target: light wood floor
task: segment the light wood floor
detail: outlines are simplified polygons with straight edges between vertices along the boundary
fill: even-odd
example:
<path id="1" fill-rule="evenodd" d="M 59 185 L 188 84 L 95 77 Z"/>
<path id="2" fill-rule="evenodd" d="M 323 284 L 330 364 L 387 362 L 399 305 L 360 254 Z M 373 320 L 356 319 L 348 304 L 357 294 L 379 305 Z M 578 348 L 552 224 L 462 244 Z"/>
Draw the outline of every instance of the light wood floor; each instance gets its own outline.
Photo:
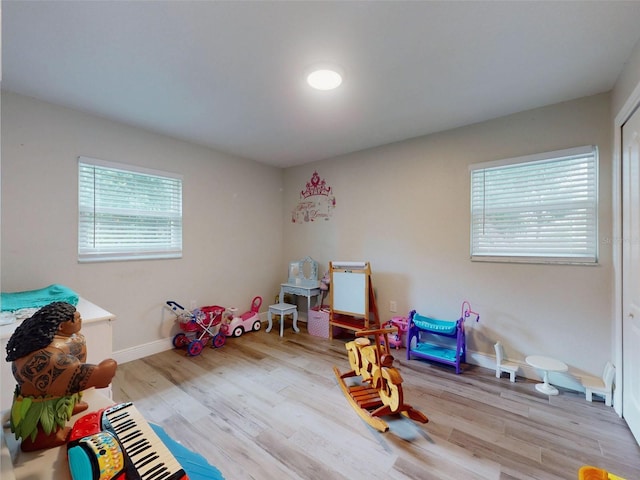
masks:
<path id="1" fill-rule="evenodd" d="M 390 432 L 380 433 L 368 426 L 350 407 L 336 381 L 333 366 L 344 372 L 350 369 L 343 339 L 331 341 L 286 329 L 283 339 L 274 328 L 269 334 L 260 331 L 229 339 L 221 349 L 206 348 L 198 357 L 186 357 L 183 351 L 169 351 L 120 365 L 113 385 L 115 402 L 132 401 L 147 420 L 162 425 L 173 438 L 205 456 L 228 480 L 339 479 L 576 479 L 579 467 L 586 464 L 602 467 L 629 480 L 640 480 L 640 449 L 623 420 L 601 402 L 587 403 L 581 393 L 565 391 L 555 398 L 536 393 L 533 382 L 519 378 L 514 385 L 506 378 L 496 379 L 493 370 L 467 365 L 463 374 L 456 376 L 452 368 L 404 358 L 405 350 L 398 351 L 395 364 L 404 379 L 405 402 L 426 414 L 431 421 L 423 426 L 403 417 L 390 420 Z"/>

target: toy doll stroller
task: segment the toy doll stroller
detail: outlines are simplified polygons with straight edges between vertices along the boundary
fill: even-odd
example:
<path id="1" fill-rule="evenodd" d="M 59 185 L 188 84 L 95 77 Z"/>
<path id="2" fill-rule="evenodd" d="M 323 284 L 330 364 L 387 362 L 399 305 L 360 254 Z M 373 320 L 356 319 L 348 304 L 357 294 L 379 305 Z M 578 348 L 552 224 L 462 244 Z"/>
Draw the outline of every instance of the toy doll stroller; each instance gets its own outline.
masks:
<path id="1" fill-rule="evenodd" d="M 166 304 L 175 314 L 182 332 L 175 335 L 172 343 L 175 348 L 186 348 L 188 356 L 196 356 L 200 354 L 207 342 L 211 339 L 211 346 L 215 348 L 220 348 L 225 344 L 226 338 L 225 334 L 220 327 L 223 317 L 224 307 L 216 306 L 207 306 L 195 309 L 192 312 L 186 309 L 176 302 L 167 300 Z"/>

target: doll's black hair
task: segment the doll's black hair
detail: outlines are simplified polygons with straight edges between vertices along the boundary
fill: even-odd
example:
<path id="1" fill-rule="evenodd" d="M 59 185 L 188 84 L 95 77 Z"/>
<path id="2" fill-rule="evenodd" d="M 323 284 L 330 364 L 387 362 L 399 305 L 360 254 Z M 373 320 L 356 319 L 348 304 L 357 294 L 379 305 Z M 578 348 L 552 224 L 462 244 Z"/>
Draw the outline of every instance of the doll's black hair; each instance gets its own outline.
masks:
<path id="1" fill-rule="evenodd" d="M 22 357 L 30 353 L 48 346 L 52 341 L 61 323 L 69 320 L 74 321 L 76 309 L 73 305 L 65 302 L 55 302 L 41 308 L 32 316 L 26 319 L 18 326 L 8 342 L 6 349 L 7 354 L 6 361 L 10 362 Z"/>

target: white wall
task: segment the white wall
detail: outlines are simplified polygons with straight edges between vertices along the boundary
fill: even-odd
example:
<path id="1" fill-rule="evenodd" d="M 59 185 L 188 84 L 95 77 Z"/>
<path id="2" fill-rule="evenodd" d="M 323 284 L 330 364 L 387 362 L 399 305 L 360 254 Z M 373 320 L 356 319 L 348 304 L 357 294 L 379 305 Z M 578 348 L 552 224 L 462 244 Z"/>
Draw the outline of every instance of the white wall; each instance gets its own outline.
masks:
<path id="1" fill-rule="evenodd" d="M 248 309 L 255 294 L 263 296 L 266 305 L 272 300 L 287 269 L 282 254 L 282 170 L 221 154 L 211 150 L 12 93 L 2 92 L 2 220 L 1 283 L 3 292 L 40 288 L 56 282 L 67 285 L 84 297 L 117 315 L 114 327 L 114 349 L 123 350 L 169 338 L 176 329 L 175 316 L 163 309 L 164 301 L 175 300 L 188 307 L 192 299 L 200 305 L 214 304 Z M 183 174 L 184 254 L 183 259 L 77 264 L 77 157 L 81 155 L 174 172 Z"/>
<path id="2" fill-rule="evenodd" d="M 288 258 L 310 255 L 321 263 L 323 273 L 331 260 L 369 260 L 382 320 L 390 319 L 389 301 L 396 300 L 400 314 L 407 314 L 412 308 L 425 315 L 452 320 L 459 317 L 461 302 L 466 298 L 481 315 L 480 323 L 467 325 L 469 351 L 493 355 L 493 342 L 501 340 L 509 357 L 521 361 L 529 354 L 544 354 L 565 360 L 573 372 L 599 375 L 612 352 L 611 165 L 610 95 L 603 94 L 517 114 L 450 131 L 409 140 L 333 159 L 288 169 L 285 173 L 284 242 Z M 600 261 L 598 266 L 561 266 L 470 262 L 469 257 L 469 164 L 589 144 L 598 144 L 600 155 Z M 333 189 L 337 205 L 330 220 L 298 224 L 291 223 L 291 213 L 298 201 L 300 192 L 315 170 Z"/>
<path id="3" fill-rule="evenodd" d="M 173 317 L 161 308 L 166 300 L 243 307 L 256 294 L 270 302 L 286 272 L 287 261 L 309 255 L 320 261 L 322 274 L 331 260 L 370 260 L 382 319 L 390 318 L 389 300 L 395 300 L 402 315 L 415 308 L 421 313 L 445 319 L 457 318 L 462 300 L 467 298 L 481 315 L 481 323 L 468 325 L 469 351 L 491 355 L 493 342 L 501 340 L 509 357 L 521 361 L 527 354 L 538 353 L 562 358 L 575 371 L 597 375 L 612 354 L 611 163 L 610 95 L 604 94 L 568 102 L 283 171 L 25 97 L 2 92 L 2 291 L 35 289 L 58 281 L 117 315 L 114 336 L 115 350 L 123 350 L 169 338 L 175 329 Z M 600 147 L 600 265 L 592 267 L 477 263 L 469 261 L 469 164 L 593 143 Z M 80 264 L 76 263 L 77 177 L 76 161 L 79 154 L 183 173 L 186 182 L 184 191 L 185 253 L 181 260 Z M 333 189 L 337 205 L 329 221 L 291 224 L 291 212 L 315 169 Z"/>
<path id="4" fill-rule="evenodd" d="M 620 75 L 612 92 L 612 115 L 614 118 L 618 114 L 634 91 L 640 80 L 640 40 L 635 46 L 631 54 L 625 63 L 624 68 Z"/>

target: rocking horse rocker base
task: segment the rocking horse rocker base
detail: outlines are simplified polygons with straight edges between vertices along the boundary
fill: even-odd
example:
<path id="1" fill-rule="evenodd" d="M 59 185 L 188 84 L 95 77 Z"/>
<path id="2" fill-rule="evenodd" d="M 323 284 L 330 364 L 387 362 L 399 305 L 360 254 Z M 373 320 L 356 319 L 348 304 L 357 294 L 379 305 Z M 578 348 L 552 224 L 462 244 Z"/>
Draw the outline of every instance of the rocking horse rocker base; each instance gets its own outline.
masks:
<path id="1" fill-rule="evenodd" d="M 349 359 L 352 370 L 343 374 L 334 366 L 334 373 L 345 396 L 358 415 L 374 428 L 381 432 L 389 431 L 389 425 L 381 417 L 391 415 L 401 414 L 417 422 L 427 423 L 428 419 L 423 413 L 404 403 L 402 385 L 402 378 L 398 370 L 392 367 L 393 358 L 389 352 L 389 344 L 387 335 L 394 332 L 394 328 L 360 331 L 356 333 L 357 339 L 346 344 Z M 363 379 L 360 384 L 352 385 L 347 385 L 344 379 L 359 376 Z M 376 345 L 371 345 L 370 340 L 365 336 L 374 336 Z M 384 346 L 380 344 L 379 336 L 384 335 Z"/>

